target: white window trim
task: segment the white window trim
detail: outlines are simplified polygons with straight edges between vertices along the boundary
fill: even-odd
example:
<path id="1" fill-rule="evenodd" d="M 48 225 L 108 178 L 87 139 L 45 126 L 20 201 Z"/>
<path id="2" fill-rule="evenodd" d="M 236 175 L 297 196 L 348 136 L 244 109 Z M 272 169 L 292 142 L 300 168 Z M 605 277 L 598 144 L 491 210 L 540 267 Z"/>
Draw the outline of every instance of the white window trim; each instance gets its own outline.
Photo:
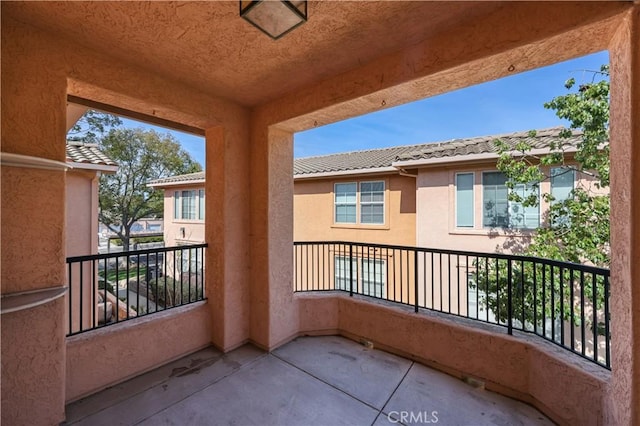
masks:
<path id="1" fill-rule="evenodd" d="M 455 228 L 458 228 L 466 230 L 471 229 L 475 229 L 476 221 L 476 196 L 475 191 L 476 177 L 476 173 L 473 171 L 466 172 L 456 172 L 454 178 L 454 195 L 455 199 L 454 204 L 454 220 Z M 466 175 L 471 174 L 473 179 L 472 182 L 472 226 L 462 226 L 458 225 L 457 209 L 458 205 L 458 193 L 457 189 L 458 185 L 458 175 Z"/>
<path id="2" fill-rule="evenodd" d="M 353 256 L 351 257 L 347 254 L 334 254 L 334 271 L 333 275 L 334 281 L 334 289 L 341 291 L 350 291 L 350 281 L 354 283 L 353 291 L 368 296 L 379 298 L 387 298 L 387 279 L 386 275 L 387 269 L 387 259 L 372 257 L 365 257 Z M 338 270 L 336 267 L 338 263 L 342 263 L 345 267 L 349 267 L 349 259 L 353 265 L 353 273 L 349 281 L 349 269 L 344 270 L 344 277 L 339 278 L 347 284 L 344 289 L 338 287 Z M 370 270 L 373 280 L 371 281 L 374 285 L 365 288 L 365 283 L 364 266 L 365 262 L 372 262 L 374 265 L 377 261 L 381 263 L 380 268 L 375 267 Z M 381 291 L 380 296 L 375 296 L 375 288 L 376 286 L 375 273 L 380 271 L 380 283 Z M 369 287 L 374 290 L 373 294 L 366 293 Z"/>
<path id="3" fill-rule="evenodd" d="M 385 179 L 378 180 L 366 180 L 358 181 L 334 182 L 333 197 L 333 224 L 341 226 L 347 225 L 356 225 L 378 227 L 386 225 L 387 213 L 387 183 Z M 382 203 L 383 219 L 382 223 L 362 223 L 361 218 L 361 208 L 362 204 L 361 199 L 361 185 L 364 183 L 383 183 L 383 199 Z M 356 199 L 355 203 L 356 211 L 356 222 L 338 222 L 336 212 L 336 189 L 337 185 L 346 185 L 349 184 L 356 184 Z M 366 205 L 380 204 L 380 202 L 370 202 Z"/>
<path id="4" fill-rule="evenodd" d="M 347 225 L 351 225 L 358 224 L 359 222 L 358 205 L 359 207 L 359 186 L 357 181 L 351 181 L 347 182 L 334 182 L 333 201 L 333 215 L 334 221 L 333 219 L 334 224 Z M 348 185 L 351 184 L 355 184 L 356 188 L 356 198 L 355 202 L 356 214 L 356 222 L 339 222 L 337 219 L 337 211 L 336 207 L 339 205 L 346 205 L 348 204 L 343 203 L 339 204 L 336 203 L 337 185 Z M 348 205 L 351 205 L 350 202 Z"/>
<path id="5" fill-rule="evenodd" d="M 481 225 L 484 230 L 495 228 L 491 226 L 485 226 L 484 221 L 484 178 L 486 173 L 504 173 L 499 170 L 495 169 L 490 170 L 485 170 L 481 171 L 481 203 L 480 205 L 482 214 L 481 221 Z M 541 189 L 539 185 L 537 189 L 538 193 L 538 227 L 540 227 L 541 223 L 541 216 L 542 216 L 540 203 L 542 198 L 541 195 Z M 520 232 L 525 231 L 532 231 L 538 228 L 532 228 L 516 227 L 509 226 L 507 227 L 497 227 L 503 229 L 508 229 L 518 231 Z M 509 209 L 512 202 L 508 200 Z"/>
<path id="6" fill-rule="evenodd" d="M 385 180 L 371 180 L 369 181 L 359 181 L 358 185 L 357 202 L 358 202 L 357 209 L 357 219 L 358 223 L 369 226 L 382 226 L 386 224 L 386 184 Z M 383 187 L 382 192 L 383 198 L 382 205 L 383 219 L 381 223 L 362 223 L 361 218 L 362 201 L 361 200 L 361 188 L 363 183 L 382 183 Z M 365 205 L 373 205 L 380 204 L 380 202 L 369 202 Z"/>
<path id="7" fill-rule="evenodd" d="M 199 219 L 200 198 L 199 196 L 201 189 L 193 188 L 188 189 L 177 189 L 173 191 L 172 199 L 173 203 L 173 222 L 179 222 L 200 223 L 204 222 L 205 218 Z M 183 192 L 195 192 L 194 199 L 195 217 L 194 219 L 182 218 L 183 200 Z M 179 194 L 178 198 L 175 194 Z M 205 205 L 206 207 L 206 200 Z M 206 216 L 206 210 L 205 213 Z"/>

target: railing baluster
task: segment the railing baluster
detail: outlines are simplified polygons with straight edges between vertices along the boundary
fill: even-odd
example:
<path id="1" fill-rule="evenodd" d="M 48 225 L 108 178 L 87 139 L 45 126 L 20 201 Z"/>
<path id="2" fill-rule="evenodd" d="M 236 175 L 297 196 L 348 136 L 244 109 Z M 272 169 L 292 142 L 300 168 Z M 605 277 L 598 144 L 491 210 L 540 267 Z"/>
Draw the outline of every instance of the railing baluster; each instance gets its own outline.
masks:
<path id="1" fill-rule="evenodd" d="M 585 344 L 586 338 L 586 334 L 585 311 L 585 302 L 584 275 L 584 271 L 580 271 L 580 292 L 581 314 L 581 352 L 583 356 L 585 355 L 586 343 Z"/>
<path id="2" fill-rule="evenodd" d="M 96 261 L 95 258 L 92 262 L 92 283 L 91 287 L 92 297 L 92 306 L 90 311 L 92 318 L 91 324 L 92 322 L 92 328 L 96 328 L 96 317 L 97 313 L 96 300 L 97 285 L 96 280 Z"/>
<path id="3" fill-rule="evenodd" d="M 610 339 L 610 324 L 609 301 L 609 292 L 610 288 L 609 279 L 609 275 L 604 275 L 604 295 L 604 317 L 605 333 L 605 360 L 607 368 L 611 368 Z"/>
<path id="4" fill-rule="evenodd" d="M 181 264 L 189 262 L 183 273 L 188 273 L 188 291 L 183 295 L 185 282 L 183 277 L 173 283 L 173 302 L 164 308 L 183 305 L 205 299 L 204 294 L 204 249 L 207 244 L 189 246 L 152 249 L 111 254 L 101 254 L 71 257 L 67 258 L 69 295 L 67 299 L 69 316 L 69 326 L 68 335 L 77 334 L 144 315 L 151 311 L 150 300 L 154 296 L 156 307 L 159 303 L 159 285 L 152 292 L 148 279 L 145 293 L 141 295 L 142 273 L 151 278 L 151 255 L 155 255 L 155 282 L 160 284 L 160 256 L 163 256 L 162 267 L 164 271 L 164 282 L 165 302 L 167 298 L 167 262 L 163 260 L 166 253 L 173 254 L 174 272 L 178 272 L 175 253 L 181 252 Z M 146 313 L 139 299 L 146 296 Z M 202 278 L 202 295 L 198 291 L 198 280 Z M 109 292 L 111 275 L 113 279 L 113 295 Z M 118 314 L 122 304 L 126 312 L 122 317 Z M 90 272 L 92 277 L 88 282 L 83 277 Z M 119 266 L 121 258 L 127 263 L 124 267 Z M 98 291 L 102 296 L 102 302 L 97 301 Z M 145 267 L 141 267 L 142 258 L 146 259 Z M 120 301 L 121 290 L 127 292 Z M 112 306 L 109 296 L 114 296 L 115 300 Z M 134 284 L 136 288 L 136 295 L 131 294 Z M 118 283 L 125 280 L 121 289 Z M 132 260 L 136 262 L 135 267 L 131 267 Z M 202 252 L 202 263 L 198 258 Z M 101 290 L 99 281 L 104 283 Z M 134 306 L 136 314 L 131 313 Z M 193 262 L 195 257 L 195 272 Z M 129 283 L 135 279 L 135 284 Z M 89 263 L 85 268 L 85 261 Z M 72 290 L 77 286 L 77 291 Z M 188 297 L 182 297 L 188 293 Z M 73 324 L 77 319 L 77 325 Z M 99 312 L 100 307 L 103 312 Z"/>
<path id="5" fill-rule="evenodd" d="M 512 261 L 508 258 L 507 269 L 507 316 L 508 334 L 511 335 L 513 334 L 513 326 L 512 322 L 513 310 L 513 301 L 512 294 L 513 286 L 512 279 L 513 281 L 512 270 Z"/>
<path id="6" fill-rule="evenodd" d="M 73 292 L 72 290 L 73 286 L 73 282 L 72 265 L 70 262 L 68 265 L 68 302 L 69 306 L 68 327 L 68 333 L 70 334 L 74 332 L 72 325 L 73 323 L 73 309 L 72 311 L 73 303 Z"/>
<path id="7" fill-rule="evenodd" d="M 580 286 L 581 350 L 573 352 L 610 369 L 609 271 L 605 269 L 552 260 L 498 253 L 491 254 L 461 251 L 346 242 L 295 242 L 293 262 L 295 270 L 293 291 L 347 290 L 345 280 L 349 280 L 349 296 L 357 294 L 413 306 L 414 312 L 424 308 L 470 318 L 505 327 L 509 334 L 513 334 L 514 324 L 516 329 L 535 334 L 567 349 L 575 348 L 575 336 L 567 343 L 564 327 L 568 325 L 564 311 L 571 311 L 572 334 L 576 319 L 574 296 L 575 284 Z M 601 295 L 604 299 L 605 361 L 600 363 L 598 343 Z M 587 304 L 592 304 L 593 336 L 594 346 L 593 355 L 586 351 L 586 332 Z M 189 253 L 189 296 L 186 304 L 191 301 L 193 267 Z M 585 286 L 591 284 L 592 290 L 589 300 L 585 299 Z M 575 272 L 580 273 L 580 282 L 574 282 Z M 439 307 L 435 306 L 437 288 L 439 292 Z M 469 307 L 475 296 L 475 312 Z M 591 283 L 584 279 L 587 273 L 591 274 Z M 200 299 L 196 277 L 196 299 Z M 196 251 L 196 269 L 198 270 L 198 251 Z M 428 298 L 430 276 L 431 302 Z M 601 278 L 605 287 L 598 289 Z M 176 306 L 186 303 L 173 300 Z M 550 334 L 547 325 L 549 319 L 551 323 Z M 174 281 L 174 298 L 180 297 L 175 291 Z M 480 317 L 481 308 L 487 311 Z M 457 294 L 452 294 L 454 286 Z M 182 275 L 179 284 L 183 285 Z M 168 262 L 164 262 L 165 271 Z"/>
<path id="8" fill-rule="evenodd" d="M 81 332 L 83 331 L 84 315 L 83 317 L 84 294 L 83 295 L 84 279 L 84 273 L 83 268 L 84 262 L 79 262 L 79 275 L 80 279 L 79 288 L 79 330 Z"/>
<path id="9" fill-rule="evenodd" d="M 592 308 L 593 316 L 592 320 L 593 342 L 594 360 L 598 363 L 598 332 L 597 309 L 597 283 L 596 274 L 592 273 L 592 284 Z"/>
<path id="10" fill-rule="evenodd" d="M 415 311 L 417 314 L 419 310 L 418 289 L 418 251 L 414 249 L 413 251 L 414 253 L 414 297 L 415 307 Z"/>
<path id="11" fill-rule="evenodd" d="M 575 304 L 574 287 L 573 283 L 574 281 L 574 271 L 570 270 L 569 274 L 569 278 L 571 283 L 570 294 L 571 303 L 570 308 L 570 337 L 571 341 L 570 346 L 573 351 L 575 348 L 575 326 L 576 328 L 575 320 L 575 314 L 574 310 Z"/>

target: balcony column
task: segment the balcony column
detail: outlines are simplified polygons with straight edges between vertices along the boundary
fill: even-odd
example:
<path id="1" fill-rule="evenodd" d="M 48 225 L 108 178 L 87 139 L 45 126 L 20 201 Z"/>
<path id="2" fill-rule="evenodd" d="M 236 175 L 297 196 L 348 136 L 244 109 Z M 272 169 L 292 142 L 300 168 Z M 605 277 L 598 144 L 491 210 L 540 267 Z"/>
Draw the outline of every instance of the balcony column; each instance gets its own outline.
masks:
<path id="1" fill-rule="evenodd" d="M 37 162 L 40 158 L 59 162 L 48 169 L 36 168 L 28 164 L 18 167 L 3 164 L 1 168 L 1 199 L 2 203 L 1 240 L 2 295 L 66 285 L 65 259 L 65 173 L 63 164 L 65 159 L 66 109 L 66 77 L 58 66 L 56 54 L 47 46 L 47 40 L 22 32 L 19 25 L 2 17 L 2 104 L 1 113 L 2 152 L 32 157 Z M 47 303 L 15 312 L 3 313 L 1 318 L 2 402 L 0 423 L 18 425 L 56 424 L 64 420 L 65 388 L 65 325 L 67 321 L 65 298 L 59 298 Z"/>
<path id="2" fill-rule="evenodd" d="M 211 310 L 212 343 L 223 351 L 231 350 L 246 342 L 249 337 L 249 319 L 250 315 L 249 296 L 249 209 L 249 159 L 248 116 L 238 113 L 233 122 L 229 122 L 206 130 L 206 191 L 205 228 L 206 240 L 209 244 L 207 251 L 205 271 L 206 281 L 206 294 Z"/>
<path id="3" fill-rule="evenodd" d="M 251 341 L 268 351 L 287 341 L 297 333 L 298 325 L 297 308 L 293 300 L 293 169 L 293 133 L 270 126 L 262 126 L 254 124 L 252 139 L 252 234 L 251 326 Z"/>
<path id="4" fill-rule="evenodd" d="M 640 423 L 640 365 L 640 312 L 638 308 L 640 301 L 640 254 L 640 4 L 636 4 L 622 22 L 610 45 L 611 79 L 611 243 L 612 250 L 611 271 L 611 291 L 612 377 L 607 424 L 626 425 L 636 425 Z"/>

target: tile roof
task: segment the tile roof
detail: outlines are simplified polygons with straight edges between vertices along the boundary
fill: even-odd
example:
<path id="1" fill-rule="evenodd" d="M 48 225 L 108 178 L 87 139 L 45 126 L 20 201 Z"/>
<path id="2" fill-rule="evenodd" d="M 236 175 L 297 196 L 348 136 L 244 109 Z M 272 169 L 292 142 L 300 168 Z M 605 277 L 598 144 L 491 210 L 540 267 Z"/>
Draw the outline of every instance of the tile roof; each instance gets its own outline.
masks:
<path id="1" fill-rule="evenodd" d="M 200 171 L 202 172 L 172 176 L 164 178 L 153 180 L 147 183 L 150 186 L 158 186 L 176 184 L 186 183 L 205 180 L 205 171 Z"/>
<path id="2" fill-rule="evenodd" d="M 390 167 L 394 162 L 426 159 L 449 158 L 474 154 L 498 153 L 495 140 L 499 139 L 512 146 L 522 141 L 527 141 L 536 149 L 548 148 L 551 142 L 557 140 L 562 127 L 556 127 L 548 129 L 538 130 L 535 137 L 531 137 L 529 132 L 525 132 L 450 140 L 449 141 L 357 151 L 313 157 L 299 158 L 294 160 L 294 176 L 301 177 L 311 174 L 336 172 L 377 168 Z M 565 145 L 575 146 L 581 139 L 579 131 L 573 131 L 573 136 L 565 141 Z"/>
<path id="3" fill-rule="evenodd" d="M 66 146 L 66 157 L 68 162 L 84 164 L 89 164 L 101 166 L 118 166 L 116 162 L 112 160 L 99 150 L 98 145 L 94 144 L 90 144 L 74 141 L 67 141 Z"/>

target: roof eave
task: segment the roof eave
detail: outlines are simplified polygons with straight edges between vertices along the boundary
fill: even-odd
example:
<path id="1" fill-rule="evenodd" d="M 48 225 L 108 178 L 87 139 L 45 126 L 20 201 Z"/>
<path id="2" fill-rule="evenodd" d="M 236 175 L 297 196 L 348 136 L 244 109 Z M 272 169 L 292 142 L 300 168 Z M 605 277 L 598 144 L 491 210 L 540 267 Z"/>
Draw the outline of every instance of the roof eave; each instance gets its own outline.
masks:
<path id="1" fill-rule="evenodd" d="M 471 162 L 494 160 L 496 160 L 500 157 L 499 154 L 493 152 L 491 153 L 470 154 L 466 155 L 432 158 L 409 160 L 402 160 L 391 163 L 394 168 L 413 168 L 423 166 L 428 166 L 440 164 L 445 164 Z M 532 156 L 548 154 L 551 151 L 546 147 L 545 149 L 535 149 L 527 152 L 527 156 Z M 577 151 L 576 147 L 566 147 L 563 152 L 567 154 L 578 152 Z M 518 157 L 523 155 L 521 151 L 510 151 L 508 152 L 511 156 Z"/>
<path id="2" fill-rule="evenodd" d="M 77 169 L 99 171 L 105 173 L 116 173 L 120 167 L 116 165 L 111 165 L 88 163 L 83 163 L 79 162 L 67 161 L 67 164 L 73 169 Z"/>
<path id="3" fill-rule="evenodd" d="M 344 177 L 358 175 L 365 175 L 391 173 L 397 172 L 396 167 L 388 166 L 389 167 L 384 167 L 361 169 L 346 170 L 326 172 L 299 174 L 294 175 L 294 180 L 318 179 L 334 177 Z"/>
<path id="4" fill-rule="evenodd" d="M 199 184 L 203 184 L 207 181 L 204 179 L 199 179 L 195 180 L 180 181 L 170 182 L 159 182 L 155 183 L 151 182 L 147 184 L 147 187 L 156 188 L 160 188 L 178 186 L 194 186 Z"/>

